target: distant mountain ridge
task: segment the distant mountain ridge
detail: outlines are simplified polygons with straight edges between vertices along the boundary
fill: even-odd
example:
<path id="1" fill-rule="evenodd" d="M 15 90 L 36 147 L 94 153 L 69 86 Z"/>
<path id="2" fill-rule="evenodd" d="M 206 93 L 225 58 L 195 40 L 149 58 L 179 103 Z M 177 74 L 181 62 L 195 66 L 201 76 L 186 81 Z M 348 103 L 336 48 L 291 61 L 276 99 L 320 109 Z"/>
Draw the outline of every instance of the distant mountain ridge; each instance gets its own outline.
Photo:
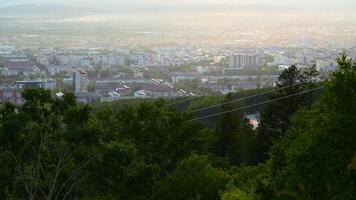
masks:
<path id="1" fill-rule="evenodd" d="M 133 5 L 126 5 L 110 7 L 100 7 L 96 8 L 88 7 L 81 7 L 57 5 L 46 5 L 26 4 L 13 6 L 0 7 L 0 16 L 34 16 L 57 15 L 75 15 L 106 14 L 110 14 L 151 13 L 177 12 L 178 13 L 201 12 L 228 11 L 261 11 L 265 12 L 284 11 L 296 11 L 297 9 L 285 7 L 267 6 L 236 5 L 216 5 L 212 6 L 204 5 L 180 6 L 157 6 L 141 5 L 137 6 Z"/>
<path id="2" fill-rule="evenodd" d="M 37 15 L 41 15 L 39 16 L 48 15 L 64 15 L 69 14 L 67 15 L 82 13 L 86 13 L 90 12 L 90 9 L 84 8 L 66 6 L 56 5 L 42 5 L 28 4 L 24 4 L 22 5 L 10 6 L 4 7 L 0 7 L 0 15 L 5 16 L 5 15 L 12 16 L 16 16 Z"/>

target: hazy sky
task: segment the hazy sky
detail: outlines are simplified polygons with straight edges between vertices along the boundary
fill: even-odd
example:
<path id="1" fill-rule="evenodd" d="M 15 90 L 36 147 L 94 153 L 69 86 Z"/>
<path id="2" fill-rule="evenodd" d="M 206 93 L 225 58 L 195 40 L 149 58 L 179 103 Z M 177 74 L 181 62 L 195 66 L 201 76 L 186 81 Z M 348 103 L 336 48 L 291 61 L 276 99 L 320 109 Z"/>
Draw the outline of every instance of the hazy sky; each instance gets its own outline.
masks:
<path id="1" fill-rule="evenodd" d="M 0 0 L 0 6 L 16 5 L 21 4 L 54 4 L 75 5 L 98 6 L 96 5 L 123 4 L 246 4 L 269 5 L 273 5 L 295 7 L 305 7 L 312 6 L 314 7 L 318 5 L 322 7 L 323 6 L 337 6 L 341 7 L 354 6 L 356 5 L 356 0 Z"/>

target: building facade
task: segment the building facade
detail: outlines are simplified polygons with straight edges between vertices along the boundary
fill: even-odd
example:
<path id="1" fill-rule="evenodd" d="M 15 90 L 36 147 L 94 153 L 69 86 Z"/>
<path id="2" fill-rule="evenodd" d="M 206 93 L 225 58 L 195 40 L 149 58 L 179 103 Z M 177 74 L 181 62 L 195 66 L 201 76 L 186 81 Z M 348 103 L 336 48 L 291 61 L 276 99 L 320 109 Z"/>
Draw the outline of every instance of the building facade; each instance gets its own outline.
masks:
<path id="1" fill-rule="evenodd" d="M 55 84 L 54 80 L 31 80 L 27 81 L 17 81 L 16 84 L 17 88 L 22 89 L 30 89 L 41 88 L 47 90 L 53 90 L 55 88 Z"/>
<path id="2" fill-rule="evenodd" d="M 73 74 L 73 85 L 74 93 L 84 93 L 88 92 L 88 77 L 86 72 L 81 70 L 75 70 Z"/>
<path id="3" fill-rule="evenodd" d="M 230 56 L 230 69 L 246 69 L 259 66 L 261 65 L 260 56 L 256 54 L 248 53 L 243 53 L 239 54 L 235 54 Z"/>
<path id="4" fill-rule="evenodd" d="M 29 76 L 35 73 L 36 67 L 28 58 L 26 55 L 22 54 L 6 54 L 4 55 L 0 55 L 0 59 L 3 66 L 1 66 L 0 70 L 2 75 L 5 76 L 16 76 L 20 75 Z"/>
<path id="5" fill-rule="evenodd" d="M 23 90 L 22 89 L 14 88 L 0 88 L 0 104 L 11 103 L 18 105 L 21 105 L 23 102 L 22 94 Z"/>

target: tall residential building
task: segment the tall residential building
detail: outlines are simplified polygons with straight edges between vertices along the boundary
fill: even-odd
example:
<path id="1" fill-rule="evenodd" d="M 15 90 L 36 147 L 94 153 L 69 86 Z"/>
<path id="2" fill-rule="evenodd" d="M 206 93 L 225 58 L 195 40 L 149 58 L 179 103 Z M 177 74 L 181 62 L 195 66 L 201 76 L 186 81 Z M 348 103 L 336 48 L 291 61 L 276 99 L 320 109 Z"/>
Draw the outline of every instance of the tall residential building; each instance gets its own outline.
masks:
<path id="1" fill-rule="evenodd" d="M 136 66 L 140 68 L 145 68 L 147 65 L 148 60 L 148 56 L 144 53 L 134 53 L 130 55 L 130 61 L 132 66 Z"/>
<path id="2" fill-rule="evenodd" d="M 260 56 L 256 54 L 250 53 L 238 53 L 240 54 L 235 54 L 230 56 L 230 69 L 246 69 L 248 68 L 260 66 Z"/>
<path id="3" fill-rule="evenodd" d="M 170 66 L 171 64 L 170 62 L 172 58 L 174 58 L 176 54 L 176 50 L 172 48 L 161 48 L 157 50 L 157 54 L 158 64 L 162 66 Z"/>
<path id="4" fill-rule="evenodd" d="M 87 73 L 85 71 L 79 70 L 75 70 L 73 74 L 73 83 L 74 93 L 84 93 L 88 92 L 88 80 Z"/>

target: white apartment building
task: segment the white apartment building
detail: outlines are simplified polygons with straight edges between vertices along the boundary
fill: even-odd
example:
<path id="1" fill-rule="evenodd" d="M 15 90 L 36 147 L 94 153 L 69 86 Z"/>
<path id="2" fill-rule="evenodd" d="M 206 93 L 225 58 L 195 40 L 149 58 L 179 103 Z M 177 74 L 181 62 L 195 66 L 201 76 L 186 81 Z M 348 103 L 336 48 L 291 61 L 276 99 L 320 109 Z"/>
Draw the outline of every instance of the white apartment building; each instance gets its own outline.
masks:
<path id="1" fill-rule="evenodd" d="M 73 83 L 74 93 L 84 93 L 88 92 L 88 80 L 87 73 L 85 71 L 79 70 L 75 70 L 73 74 Z"/>
<path id="2" fill-rule="evenodd" d="M 238 53 L 240 54 L 235 54 L 230 56 L 230 69 L 247 69 L 252 67 L 256 67 L 261 65 L 261 60 L 259 55 L 252 53 Z"/>

